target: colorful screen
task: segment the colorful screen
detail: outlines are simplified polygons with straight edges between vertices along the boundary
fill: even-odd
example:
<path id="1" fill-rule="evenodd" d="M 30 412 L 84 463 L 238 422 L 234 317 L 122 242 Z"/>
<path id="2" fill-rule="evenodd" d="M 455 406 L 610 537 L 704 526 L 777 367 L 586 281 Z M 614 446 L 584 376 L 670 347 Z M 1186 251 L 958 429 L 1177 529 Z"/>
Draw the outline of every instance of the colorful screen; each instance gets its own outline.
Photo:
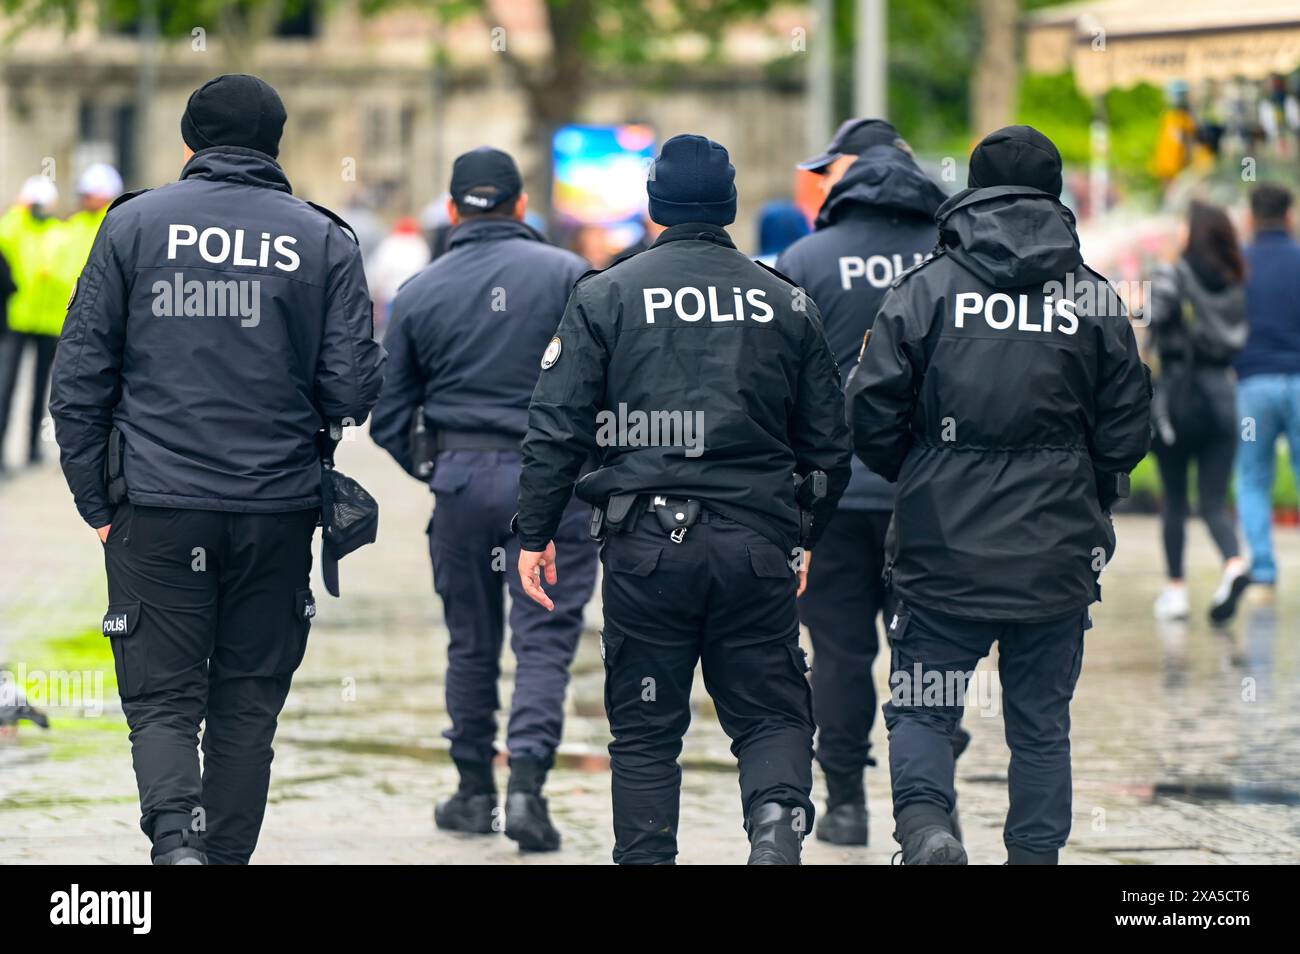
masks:
<path id="1" fill-rule="evenodd" d="M 603 226 L 612 231 L 639 235 L 646 202 L 646 175 L 655 150 L 654 131 L 649 125 L 624 124 L 611 126 L 569 125 L 558 129 L 553 138 L 553 210 L 558 217 L 574 224 Z"/>

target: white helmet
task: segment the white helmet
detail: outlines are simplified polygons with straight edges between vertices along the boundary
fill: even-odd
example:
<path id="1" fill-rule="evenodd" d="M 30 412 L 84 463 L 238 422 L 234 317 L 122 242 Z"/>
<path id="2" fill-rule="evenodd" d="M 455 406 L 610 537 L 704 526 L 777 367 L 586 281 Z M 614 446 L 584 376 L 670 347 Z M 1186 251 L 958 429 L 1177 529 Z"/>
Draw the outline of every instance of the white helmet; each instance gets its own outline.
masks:
<path id="1" fill-rule="evenodd" d="M 40 206 L 44 207 L 53 206 L 58 200 L 58 191 L 53 181 L 44 175 L 35 175 L 24 181 L 19 194 L 19 203 L 30 206 Z"/>
<path id="2" fill-rule="evenodd" d="M 85 169 L 79 180 L 77 190 L 79 194 L 112 200 L 123 192 L 123 182 L 121 176 L 114 167 L 106 163 L 94 163 Z"/>

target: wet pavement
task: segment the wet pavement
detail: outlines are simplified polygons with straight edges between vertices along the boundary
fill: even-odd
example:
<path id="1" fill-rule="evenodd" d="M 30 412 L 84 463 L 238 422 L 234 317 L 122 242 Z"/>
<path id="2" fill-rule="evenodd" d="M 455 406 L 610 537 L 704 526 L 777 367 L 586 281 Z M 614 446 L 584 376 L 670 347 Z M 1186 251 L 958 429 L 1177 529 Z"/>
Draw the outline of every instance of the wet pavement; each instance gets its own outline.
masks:
<path id="1" fill-rule="evenodd" d="M 558 855 L 521 856 L 504 837 L 467 838 L 437 833 L 431 822 L 432 801 L 451 792 L 455 777 L 441 734 L 446 633 L 431 584 L 424 534 L 431 497 L 363 437 L 340 448 L 338 465 L 373 491 L 382 503 L 380 543 L 348 557 L 342 567 L 343 600 L 331 599 L 317 581 L 319 614 L 277 737 L 270 807 L 255 861 L 262 863 L 608 863 L 612 842 L 598 635 L 601 607 L 594 601 L 574 671 L 564 745 L 547 793 L 566 842 Z M 1074 710 L 1074 834 L 1062 860 L 1069 863 L 1296 863 L 1300 852 L 1300 587 L 1282 588 L 1271 601 L 1249 598 L 1233 627 L 1215 632 L 1202 619 L 1218 575 L 1208 538 L 1199 524 L 1188 528 L 1194 619 L 1188 626 L 1157 627 L 1150 613 L 1162 577 L 1155 519 L 1129 516 L 1118 521 L 1119 553 L 1104 577 L 1105 602 L 1096 607 Z M 135 786 L 108 645 L 97 633 L 105 601 L 100 545 L 79 519 L 56 466 L 49 464 L 0 482 L 0 669 L 26 670 L 23 680 L 34 696 L 53 685 L 69 705 L 53 708 L 50 732 L 25 724 L 16 737 L 0 738 L 0 862 L 146 862 L 148 845 L 139 830 Z M 685 746 L 680 862 L 742 864 L 746 855 L 734 764 L 698 678 L 694 720 Z M 972 863 L 1001 863 L 1007 758 L 993 683 L 976 683 L 991 694 L 967 712 L 973 742 L 957 768 L 963 824 Z M 887 864 L 893 851 L 884 732 L 878 721 L 875 740 L 883 765 L 868 772 L 873 841 L 868 849 L 838 849 L 808 839 L 804 859 L 811 864 Z M 1300 537 L 1294 529 L 1277 534 L 1281 565 L 1300 575 Z M 511 657 L 506 651 L 502 696 L 508 701 Z M 881 659 L 875 673 L 883 694 L 886 672 Z"/>

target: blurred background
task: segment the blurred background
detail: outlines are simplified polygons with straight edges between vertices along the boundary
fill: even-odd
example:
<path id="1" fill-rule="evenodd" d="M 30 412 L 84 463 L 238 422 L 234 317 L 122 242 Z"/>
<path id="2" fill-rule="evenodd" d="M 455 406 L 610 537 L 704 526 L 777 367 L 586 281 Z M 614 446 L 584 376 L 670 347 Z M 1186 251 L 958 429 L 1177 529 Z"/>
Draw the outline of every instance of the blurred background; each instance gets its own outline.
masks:
<path id="1" fill-rule="evenodd" d="M 678 132 L 700 132 L 727 145 L 737 170 L 739 214 L 732 231 L 742 251 L 771 257 L 815 217 L 821 193 L 795 163 L 820 151 L 843 118 L 882 115 L 900 129 L 925 169 L 951 193 L 965 186 L 967 153 L 983 134 L 1008 123 L 1031 123 L 1056 141 L 1066 161 L 1066 203 L 1077 213 L 1085 256 L 1138 311 L 1153 267 L 1178 255 L 1181 223 L 1193 198 L 1221 204 L 1247 239 L 1246 196 L 1260 181 L 1300 186 L 1300 6 L 1293 0 L 1104 0 L 1071 4 L 1042 0 L 443 0 L 0 0 L 0 204 L 0 250 L 24 299 L 35 347 L 7 345 L 13 364 L 0 439 L 0 671 L 57 715 L 51 734 L 28 730 L 0 754 L 0 860 L 134 859 L 140 850 L 127 748 L 107 648 L 97 634 L 104 584 L 94 537 L 80 524 L 59 472 L 43 393 L 42 342 L 56 340 L 65 304 L 105 205 L 116 193 L 175 180 L 183 163 L 179 120 L 190 92 L 221 72 L 255 72 L 277 88 L 289 112 L 279 159 L 299 195 L 332 208 L 351 223 L 363 250 L 379 332 L 397 287 L 444 248 L 445 190 L 455 156 L 485 143 L 514 153 L 525 175 L 532 225 L 600 267 L 646 238 L 644 173 L 659 144 Z M 1154 518 L 1132 515 L 1121 519 L 1121 550 L 1098 626 L 1100 675 L 1082 680 L 1077 748 L 1080 851 L 1095 860 L 1143 860 L 1147 851 L 1169 851 L 1160 861 L 1299 858 L 1295 627 L 1300 607 L 1287 589 L 1231 632 L 1152 626 L 1150 604 L 1163 579 Z M 431 775 L 447 774 L 439 682 L 446 649 L 422 544 L 429 494 L 388 465 L 363 435 L 339 459 L 384 501 L 382 544 L 349 558 L 350 598 L 323 607 L 281 731 L 266 860 L 313 860 L 310 832 L 346 841 L 358 806 L 370 799 L 426 828 Z M 569 789 L 555 800 L 579 857 L 608 858 L 605 780 L 586 771 L 604 752 L 599 661 L 590 639 L 578 659 L 565 750 Z M 714 726 L 692 730 L 686 759 L 720 770 L 687 785 L 703 808 L 684 815 L 684 858 L 727 861 L 737 831 L 725 741 Z M 993 719 L 962 768 L 991 785 L 971 803 L 973 852 L 996 854 L 1005 776 Z M 1281 448 L 1274 492 L 1280 562 L 1298 560 L 1295 477 Z M 418 860 L 449 849 L 430 834 L 381 841 L 375 860 Z M 1131 511 L 1153 515 L 1163 495 L 1151 460 L 1135 474 Z M 1190 578 L 1212 588 L 1218 563 L 1200 527 L 1193 529 Z M 872 772 L 872 798 L 887 803 L 887 771 Z M 889 850 L 883 820 L 873 836 L 872 862 Z M 805 220 L 795 231 L 762 226 L 788 220 L 791 207 Z M 374 834 L 357 831 L 355 849 L 372 851 Z M 818 846 L 811 860 L 845 860 Z M 1253 709 L 1240 708 L 1248 679 Z"/>

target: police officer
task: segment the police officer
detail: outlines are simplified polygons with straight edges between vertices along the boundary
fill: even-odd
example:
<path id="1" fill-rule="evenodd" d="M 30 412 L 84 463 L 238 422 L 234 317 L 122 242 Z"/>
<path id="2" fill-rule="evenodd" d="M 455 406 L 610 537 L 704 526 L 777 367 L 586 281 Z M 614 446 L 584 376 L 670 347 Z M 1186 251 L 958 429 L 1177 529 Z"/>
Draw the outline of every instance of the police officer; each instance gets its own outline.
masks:
<path id="1" fill-rule="evenodd" d="M 187 160 L 177 183 L 119 197 L 100 228 L 70 304 L 54 373 L 52 410 L 65 475 L 79 511 L 104 543 L 109 595 L 102 633 L 110 638 L 139 788 L 143 828 L 158 864 L 246 863 L 255 848 L 265 809 L 276 720 L 303 655 L 315 606 L 309 583 L 311 537 L 319 515 L 321 468 L 315 437 L 326 422 L 363 422 L 380 392 L 383 351 L 372 339 L 371 314 L 358 247 L 335 215 L 294 196 L 276 157 L 286 111 L 273 87 L 252 76 L 227 74 L 193 92 L 180 124 Z M 204 722 L 202 774 L 195 742 Z"/>
<path id="2" fill-rule="evenodd" d="M 818 174 L 824 198 L 813 233 L 790 246 L 777 261 L 776 268 L 808 292 L 821 309 L 826 335 L 840 370 L 846 376 L 857 363 L 862 341 L 890 284 L 899 274 L 923 260 L 938 241 L 933 215 L 947 195 L 918 168 L 907 145 L 891 124 L 875 118 L 845 121 L 823 153 L 799 165 Z M 808 592 L 800 599 L 800 620 L 809 628 L 815 655 L 811 679 L 817 727 L 817 760 L 825 773 L 828 801 L 815 829 L 818 839 L 841 845 L 867 845 L 868 825 L 863 770 L 874 762 L 870 755 L 870 734 L 877 708 L 872 669 L 878 647 L 876 619 L 888 599 L 882 577 L 885 538 L 893 507 L 893 487 L 855 458 L 851 480 L 822 539 L 810 575 Z"/>
<path id="3" fill-rule="evenodd" d="M 495 752 L 497 688 L 504 627 L 504 593 L 509 588 L 511 641 L 517 660 L 507 737 L 511 770 L 505 809 L 505 833 L 524 850 L 549 851 L 561 844 L 541 791 L 562 734 L 565 693 L 587 603 L 595 586 L 597 552 L 588 535 L 589 509 L 574 501 L 565 512 L 558 533 L 564 545 L 564 584 L 556 590 L 557 611 L 550 615 L 526 597 L 511 569 L 519 545 L 508 530 L 518 493 L 522 443 L 539 363 L 561 318 L 570 290 L 588 265 L 578 256 L 550 245 L 523 221 L 528 199 L 515 161 L 504 152 L 485 147 L 461 155 L 453 165 L 448 210 L 452 223 L 447 252 L 406 283 L 398 293 L 385 343 L 390 353 L 387 381 L 372 424 L 372 435 L 404 468 L 418 472 L 423 452 L 412 444 L 413 425 L 418 417 L 437 454 L 430 482 L 437 504 L 428 529 L 435 587 L 442 600 L 450 638 L 445 692 L 452 755 L 461 779 L 457 793 L 435 807 L 435 822 L 444 830 L 487 834 L 500 829 L 492 762 Z"/>
<path id="4" fill-rule="evenodd" d="M 530 411 L 519 502 L 520 576 L 530 596 L 551 608 L 540 574 L 553 589 L 557 582 L 557 531 L 575 479 L 588 453 L 601 465 L 578 483 L 578 497 L 598 505 L 607 533 L 602 550 L 606 703 L 609 719 L 616 863 L 673 863 L 675 856 L 681 770 L 676 761 L 690 717 L 689 695 L 697 661 L 740 766 L 741 801 L 754 864 L 797 864 L 803 831 L 814 820 L 810 794 L 812 718 L 794 598 L 806 579 L 806 561 L 796 582 L 801 526 L 793 480 L 804 477 L 811 520 L 801 545 L 811 551 L 848 479 L 850 449 L 838 376 L 815 306 L 785 279 L 739 253 L 725 229 L 735 217 L 734 170 L 722 145 L 688 134 L 665 142 L 648 182 L 650 216 L 667 228 L 649 249 L 579 281 L 544 359 Z"/>
<path id="5" fill-rule="evenodd" d="M 1061 157 L 1049 139 L 1028 126 L 992 132 L 971 155 L 969 188 L 948 200 L 938 212 L 940 247 L 933 258 L 899 278 L 886 296 L 847 390 L 856 451 L 875 472 L 896 483 L 897 546 L 890 571 L 897 603 L 887 629 L 892 648 L 890 701 L 886 705 L 896 832 L 905 864 L 965 864 L 965 851 L 951 830 L 954 760 L 950 737 L 962 713 L 962 694 L 978 662 L 997 641 L 1009 764 L 1010 807 L 1003 836 L 1011 863 L 1054 864 L 1071 827 L 1069 706 L 1079 673 L 1090 604 L 1100 598 L 1098 574 L 1115 549 L 1109 509 L 1149 446 L 1149 385 L 1125 311 L 1106 280 L 1082 263 L 1073 216 L 1060 202 Z"/>

